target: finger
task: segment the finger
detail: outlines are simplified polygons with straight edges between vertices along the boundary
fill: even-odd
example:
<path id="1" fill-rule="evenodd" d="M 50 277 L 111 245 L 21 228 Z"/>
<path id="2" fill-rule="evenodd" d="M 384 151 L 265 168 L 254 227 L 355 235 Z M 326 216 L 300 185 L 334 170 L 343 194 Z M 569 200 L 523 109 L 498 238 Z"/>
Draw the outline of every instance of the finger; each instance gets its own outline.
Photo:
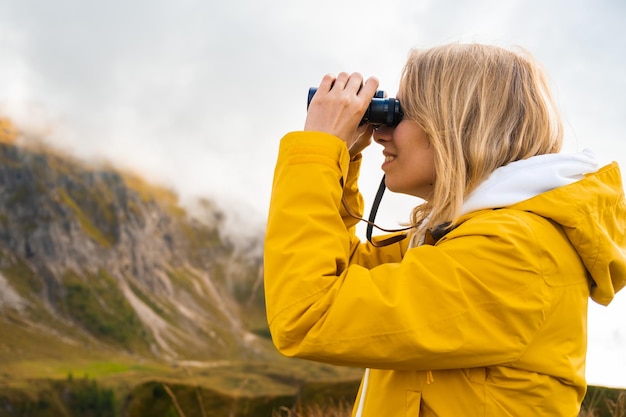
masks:
<path id="1" fill-rule="evenodd" d="M 371 142 L 373 131 L 373 125 L 367 124 L 360 127 L 355 134 L 355 139 L 349 146 L 349 153 L 351 157 L 353 157 L 358 154 L 362 152 L 365 148 L 371 144 Z"/>
<path id="2" fill-rule="evenodd" d="M 318 87 L 318 91 L 323 92 L 328 92 L 332 87 L 335 81 L 335 76 L 334 76 L 330 74 L 326 74 L 322 79 Z"/>
<path id="3" fill-rule="evenodd" d="M 332 89 L 334 89 L 340 91 L 344 89 L 347 82 L 349 78 L 349 74 L 345 72 L 340 72 L 337 76 L 333 86 Z"/>
<path id="4" fill-rule="evenodd" d="M 363 86 L 358 94 L 360 96 L 362 95 L 367 98 L 371 99 L 375 94 L 379 86 L 379 82 L 377 78 L 373 77 L 369 77 L 365 82 Z"/>
<path id="5" fill-rule="evenodd" d="M 367 141 L 370 139 L 373 134 L 374 129 L 372 125 L 370 124 L 365 124 L 361 126 L 360 126 L 357 131 L 357 141 L 359 142 L 363 141 Z"/>
<path id="6" fill-rule="evenodd" d="M 359 73 L 355 73 L 351 74 L 346 84 L 345 89 L 351 91 L 353 91 L 358 94 L 358 92 L 361 88 L 363 83 L 363 76 Z"/>
<path id="7" fill-rule="evenodd" d="M 365 123 L 366 128 L 362 136 L 361 137 L 368 141 L 372 138 L 374 130 L 374 126 L 370 125 L 372 124 L 367 123 L 366 125 Z"/>

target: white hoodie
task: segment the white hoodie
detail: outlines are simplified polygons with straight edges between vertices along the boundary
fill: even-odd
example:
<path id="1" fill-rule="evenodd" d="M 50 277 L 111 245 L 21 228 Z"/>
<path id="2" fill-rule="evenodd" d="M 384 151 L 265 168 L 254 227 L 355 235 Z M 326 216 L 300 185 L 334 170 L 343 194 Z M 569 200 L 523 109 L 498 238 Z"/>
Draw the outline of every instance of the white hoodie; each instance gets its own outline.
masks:
<path id="1" fill-rule="evenodd" d="M 553 189 L 573 183 L 583 178 L 585 174 L 597 171 L 601 165 L 591 150 L 587 149 L 573 154 L 545 154 L 513 162 L 497 169 L 467 197 L 463 205 L 461 214 L 465 214 L 482 209 L 507 207 Z"/>

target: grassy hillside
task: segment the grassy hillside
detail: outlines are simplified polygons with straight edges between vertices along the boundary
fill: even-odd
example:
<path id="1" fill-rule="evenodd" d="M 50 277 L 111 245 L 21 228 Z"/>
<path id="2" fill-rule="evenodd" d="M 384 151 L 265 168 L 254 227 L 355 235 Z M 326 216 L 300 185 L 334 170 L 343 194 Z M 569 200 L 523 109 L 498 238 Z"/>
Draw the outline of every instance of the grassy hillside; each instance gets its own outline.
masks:
<path id="1" fill-rule="evenodd" d="M 296 404 L 311 405 L 329 400 L 352 402 L 358 386 L 359 370 L 328 367 L 302 361 L 287 361 L 240 362 L 218 361 L 212 363 L 167 365 L 162 363 L 133 360 L 129 357 L 107 357 L 90 361 L 81 358 L 75 361 L 23 361 L 4 368 L 0 377 L 0 416 L 18 416 L 27 415 L 35 417 L 60 416 L 76 417 L 97 416 L 125 417 L 212 416 L 270 416 L 274 411 L 292 409 Z"/>

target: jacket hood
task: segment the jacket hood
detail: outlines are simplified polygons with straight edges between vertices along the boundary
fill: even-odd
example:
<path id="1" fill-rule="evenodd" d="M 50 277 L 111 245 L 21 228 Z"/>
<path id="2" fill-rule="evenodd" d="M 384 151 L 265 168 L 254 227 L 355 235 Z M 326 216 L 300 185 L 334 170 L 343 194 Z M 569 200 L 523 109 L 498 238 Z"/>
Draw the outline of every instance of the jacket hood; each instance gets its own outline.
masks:
<path id="1" fill-rule="evenodd" d="M 591 298 L 599 304 L 608 305 L 618 291 L 626 285 L 626 205 L 619 166 L 614 162 L 599 169 L 600 165 L 590 150 L 572 154 L 548 154 L 514 162 L 498 169 L 467 198 L 463 207 L 463 214 L 478 210 L 506 207 L 531 212 L 560 224 L 585 265 L 591 280 Z"/>

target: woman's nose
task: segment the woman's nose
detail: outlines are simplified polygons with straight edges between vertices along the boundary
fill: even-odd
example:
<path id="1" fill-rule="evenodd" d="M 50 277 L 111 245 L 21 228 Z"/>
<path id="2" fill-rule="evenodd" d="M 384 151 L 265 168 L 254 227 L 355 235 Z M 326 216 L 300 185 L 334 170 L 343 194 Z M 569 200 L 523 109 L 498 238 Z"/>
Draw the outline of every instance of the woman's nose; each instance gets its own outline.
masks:
<path id="1" fill-rule="evenodd" d="M 382 125 L 374 129 L 373 136 L 374 141 L 380 144 L 380 143 L 391 140 L 391 137 L 393 132 L 393 128 L 386 126 Z"/>

